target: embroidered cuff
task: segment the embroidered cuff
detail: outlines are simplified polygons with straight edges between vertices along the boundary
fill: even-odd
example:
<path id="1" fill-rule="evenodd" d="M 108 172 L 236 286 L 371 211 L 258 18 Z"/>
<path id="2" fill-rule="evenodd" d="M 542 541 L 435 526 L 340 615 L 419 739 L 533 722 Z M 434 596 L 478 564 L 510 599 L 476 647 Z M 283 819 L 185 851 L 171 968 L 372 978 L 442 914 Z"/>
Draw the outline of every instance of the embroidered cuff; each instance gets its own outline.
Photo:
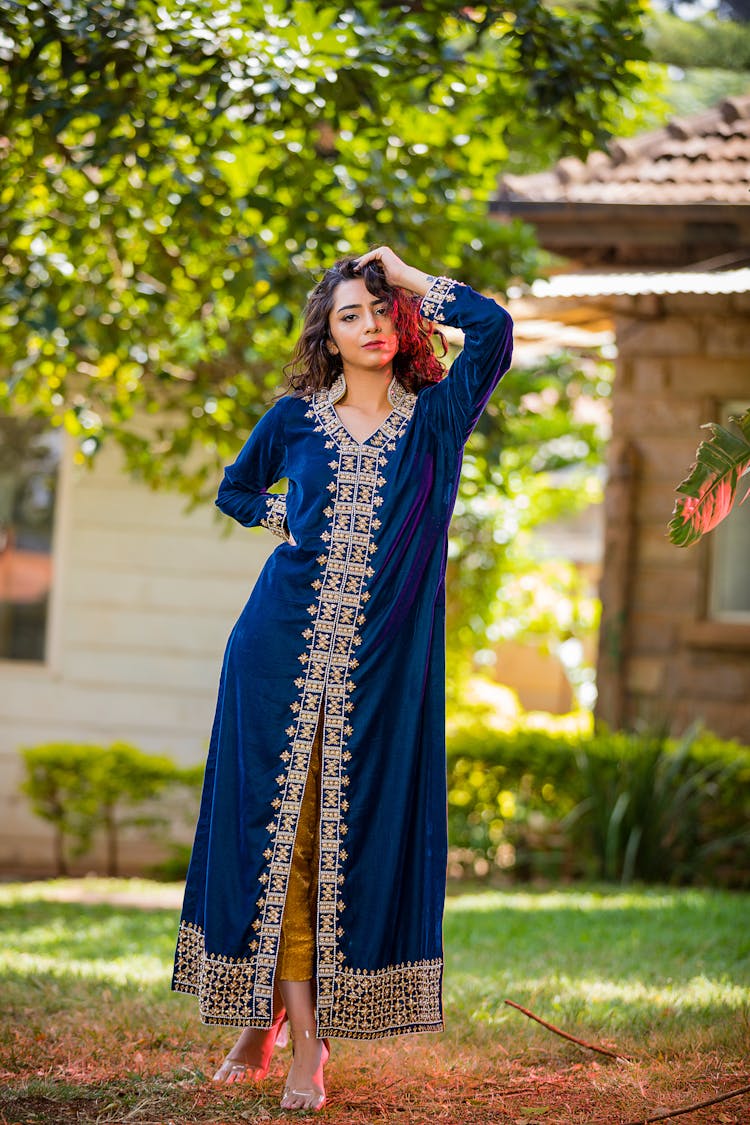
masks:
<path id="1" fill-rule="evenodd" d="M 289 535 L 286 520 L 286 496 L 282 494 L 269 494 L 266 498 L 267 512 L 260 520 L 260 524 L 285 541 L 289 541 Z"/>
<path id="2" fill-rule="evenodd" d="M 431 321 L 444 322 L 445 316 L 443 309 L 444 304 L 455 301 L 455 291 L 459 283 L 447 277 L 441 276 L 433 279 L 429 289 L 420 302 L 420 314 Z"/>

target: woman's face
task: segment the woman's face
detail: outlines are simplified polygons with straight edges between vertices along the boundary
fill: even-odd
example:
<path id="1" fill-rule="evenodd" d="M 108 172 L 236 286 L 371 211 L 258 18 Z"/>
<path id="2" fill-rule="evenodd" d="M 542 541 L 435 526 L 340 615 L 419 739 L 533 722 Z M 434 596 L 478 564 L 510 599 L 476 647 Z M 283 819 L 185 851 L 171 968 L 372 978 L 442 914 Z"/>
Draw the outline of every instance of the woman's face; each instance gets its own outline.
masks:
<path id="1" fill-rule="evenodd" d="M 334 291 L 332 308 L 329 317 L 329 330 L 332 341 L 328 347 L 340 356 L 345 367 L 355 367 L 374 370 L 389 368 L 398 350 L 399 342 L 391 310 L 386 302 L 370 293 L 363 280 L 359 278 L 340 282 Z"/>

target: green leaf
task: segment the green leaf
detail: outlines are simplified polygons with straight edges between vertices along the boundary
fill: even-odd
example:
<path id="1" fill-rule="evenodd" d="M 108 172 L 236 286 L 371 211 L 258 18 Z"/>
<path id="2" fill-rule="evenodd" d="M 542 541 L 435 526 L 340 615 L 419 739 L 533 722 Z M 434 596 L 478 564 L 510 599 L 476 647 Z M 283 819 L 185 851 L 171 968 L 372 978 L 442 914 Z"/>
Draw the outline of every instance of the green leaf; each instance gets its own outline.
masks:
<path id="1" fill-rule="evenodd" d="M 669 527 L 669 537 L 674 544 L 684 547 L 696 542 L 705 534 L 715 528 L 731 511 L 738 496 L 740 479 L 750 471 L 750 409 L 743 414 L 729 418 L 741 431 L 741 437 L 717 423 L 708 423 L 704 428 L 711 431 L 712 437 L 699 445 L 695 461 L 687 478 L 678 485 L 676 492 L 683 494 L 677 499 Z M 742 498 L 748 496 L 749 488 Z"/>

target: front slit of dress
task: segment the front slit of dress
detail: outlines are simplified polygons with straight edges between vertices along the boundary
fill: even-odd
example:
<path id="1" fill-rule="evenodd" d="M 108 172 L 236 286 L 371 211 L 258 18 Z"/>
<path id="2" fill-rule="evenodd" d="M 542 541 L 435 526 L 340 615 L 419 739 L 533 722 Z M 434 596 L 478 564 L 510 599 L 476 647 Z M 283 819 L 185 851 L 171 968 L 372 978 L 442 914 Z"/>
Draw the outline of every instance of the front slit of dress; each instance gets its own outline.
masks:
<path id="1" fill-rule="evenodd" d="M 324 704 L 322 704 L 311 752 L 310 762 L 299 817 L 282 920 L 276 976 L 278 980 L 303 981 L 312 979 L 315 975 L 318 885 L 320 804 L 322 743 L 324 723 Z"/>

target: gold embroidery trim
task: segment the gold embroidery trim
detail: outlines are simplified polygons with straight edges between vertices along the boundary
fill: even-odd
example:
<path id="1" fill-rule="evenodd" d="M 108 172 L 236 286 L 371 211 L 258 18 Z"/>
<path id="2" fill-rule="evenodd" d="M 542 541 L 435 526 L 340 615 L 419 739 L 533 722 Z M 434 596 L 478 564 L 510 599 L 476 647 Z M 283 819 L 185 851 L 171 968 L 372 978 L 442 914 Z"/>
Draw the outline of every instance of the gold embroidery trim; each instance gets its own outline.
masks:
<path id="1" fill-rule="evenodd" d="M 446 277 L 441 276 L 436 278 L 420 302 L 420 314 L 429 320 L 441 323 L 445 322 L 444 304 L 456 301 L 455 290 L 462 284 Z"/>
<path id="2" fill-rule="evenodd" d="M 348 1038 L 377 1038 L 389 1035 L 417 1032 L 439 1031 L 443 1029 L 441 1002 L 442 958 L 398 965 L 375 971 L 343 967 L 336 976 L 334 1009 L 329 1023 L 322 1023 L 318 1035 Z"/>
<path id="3" fill-rule="evenodd" d="M 285 494 L 267 494 L 266 499 L 266 513 L 259 522 L 274 534 L 288 542 L 288 534 L 285 526 L 287 501 Z"/>
<path id="4" fill-rule="evenodd" d="M 301 635 L 306 644 L 299 656 L 300 674 L 294 682 L 300 694 L 290 703 L 293 719 L 286 731 L 289 741 L 283 753 L 274 815 L 267 826 L 269 841 L 265 854 L 269 862 L 262 879 L 250 951 L 258 958 L 253 995 L 253 1017 L 263 1021 L 271 1019 L 274 977 L 293 846 L 319 712 L 325 696 L 322 749 L 317 948 L 317 1008 L 319 1025 L 334 1021 L 336 1002 L 335 982 L 344 960 L 339 948 L 340 916 L 344 911 L 342 865 L 348 857 L 345 847 L 349 752 L 346 747 L 351 734 L 357 648 L 361 643 L 360 629 L 366 619 L 362 607 L 370 597 L 365 587 L 375 573 L 371 558 L 376 552 L 377 510 L 383 503 L 380 491 L 387 481 L 381 472 L 412 415 L 416 398 L 393 380 L 389 397 L 394 408 L 379 429 L 364 443 L 356 443 L 339 420 L 333 405 L 345 390 L 343 373 L 329 390 L 312 394 L 305 417 L 314 422 L 313 432 L 325 434 L 324 447 L 331 451 L 329 491 L 332 499 L 324 511 L 329 521 L 321 536 L 322 548 L 317 560 L 320 570 L 310 586 L 317 592 L 307 609 L 311 619 Z"/>
<path id="5" fill-rule="evenodd" d="M 203 928 L 182 920 L 179 930 L 172 987 L 174 991 L 196 995 L 199 1000 L 199 1012 L 202 1023 L 236 1026 L 252 1026 L 252 1012 L 249 1004 L 255 968 L 253 959 L 234 958 L 207 953 Z"/>
<path id="6" fill-rule="evenodd" d="M 440 989 L 443 965 L 441 958 L 394 966 L 374 971 L 343 968 L 336 974 L 334 1010 L 330 1021 L 319 1024 L 319 1034 L 358 1039 L 374 1039 L 396 1034 L 440 1031 L 443 1027 L 440 999 Z M 210 954 L 205 947 L 205 934 L 200 926 L 182 921 L 179 932 L 173 987 L 175 991 L 198 996 L 201 1022 L 208 1025 L 268 1027 L 271 1022 L 261 1023 L 254 1017 L 250 1000 L 255 968 L 254 958 L 239 959 Z"/>
<path id="7" fill-rule="evenodd" d="M 386 393 L 388 401 L 398 414 L 402 414 L 406 417 L 412 417 L 417 396 L 412 394 L 395 377 L 390 380 Z M 346 379 L 343 371 L 340 371 L 326 392 L 316 397 L 316 402 L 325 404 L 327 396 L 327 405 L 332 406 L 346 394 Z M 352 444 L 357 444 L 341 422 L 335 412 L 333 417 L 326 412 L 325 425 L 327 431 L 332 433 L 336 439 L 348 440 Z M 362 444 L 369 445 L 389 421 L 387 417 L 385 422 Z"/>

